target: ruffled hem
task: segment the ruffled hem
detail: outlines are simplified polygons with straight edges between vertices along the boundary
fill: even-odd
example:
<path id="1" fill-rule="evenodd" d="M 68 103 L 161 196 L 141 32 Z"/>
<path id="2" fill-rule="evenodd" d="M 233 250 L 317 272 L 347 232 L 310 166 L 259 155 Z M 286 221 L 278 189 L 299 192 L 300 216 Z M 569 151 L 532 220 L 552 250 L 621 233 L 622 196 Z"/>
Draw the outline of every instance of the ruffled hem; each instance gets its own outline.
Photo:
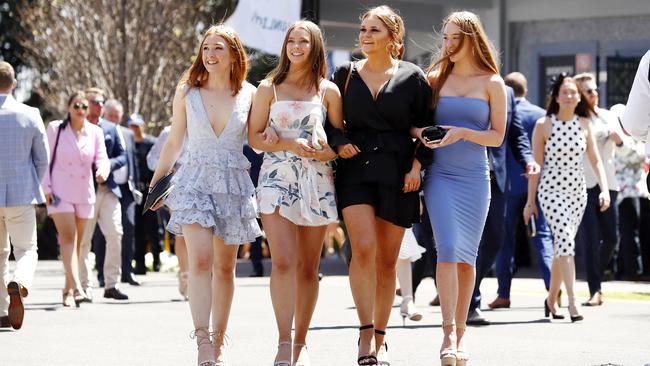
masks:
<path id="1" fill-rule="evenodd" d="M 172 211 L 170 220 L 167 226 L 167 230 L 176 235 L 183 235 L 182 230 L 182 225 L 198 224 L 205 228 L 212 228 L 214 236 L 221 238 L 225 243 L 235 245 L 253 242 L 258 237 L 262 235 L 260 228 L 256 219 L 252 218 L 234 217 L 230 216 L 226 217 L 220 217 L 209 211 L 185 210 Z"/>
<path id="2" fill-rule="evenodd" d="M 306 226 L 322 226 L 338 221 L 338 215 L 335 201 L 333 195 L 330 200 L 323 198 L 319 200 L 320 206 L 315 208 L 311 207 L 301 209 L 300 203 L 296 202 L 290 203 L 290 197 L 287 197 L 275 189 L 267 187 L 258 187 L 256 194 L 258 206 L 258 213 L 263 214 L 273 214 L 279 206 L 279 214 L 297 225 Z"/>
<path id="3" fill-rule="evenodd" d="M 234 195 L 221 193 L 211 194 L 203 194 L 190 189 L 184 189 L 176 186 L 167 199 L 165 203 L 172 211 L 191 211 L 212 212 L 218 217 L 235 217 L 247 219 L 252 219 L 257 217 L 256 201 L 253 195 L 247 196 Z"/>

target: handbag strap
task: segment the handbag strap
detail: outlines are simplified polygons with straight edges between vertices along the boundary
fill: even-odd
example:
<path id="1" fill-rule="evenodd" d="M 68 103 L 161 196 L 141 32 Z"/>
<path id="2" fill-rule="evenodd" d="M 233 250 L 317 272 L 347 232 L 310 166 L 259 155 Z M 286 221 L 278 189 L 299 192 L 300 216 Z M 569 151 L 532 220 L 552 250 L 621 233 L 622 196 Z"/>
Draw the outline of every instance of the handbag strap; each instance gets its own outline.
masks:
<path id="1" fill-rule="evenodd" d="M 57 130 L 57 133 L 54 146 L 53 148 L 52 157 L 49 168 L 50 180 L 51 178 L 53 168 L 56 158 L 57 153 L 57 149 L 60 137 L 61 132 L 68 124 L 68 119 L 66 118 L 59 126 Z"/>
<path id="2" fill-rule="evenodd" d="M 356 63 L 353 61 L 350 62 L 350 67 L 349 67 L 346 79 L 344 86 L 344 91 L 343 95 L 344 97 L 347 92 L 348 88 L 353 68 L 354 68 Z"/>

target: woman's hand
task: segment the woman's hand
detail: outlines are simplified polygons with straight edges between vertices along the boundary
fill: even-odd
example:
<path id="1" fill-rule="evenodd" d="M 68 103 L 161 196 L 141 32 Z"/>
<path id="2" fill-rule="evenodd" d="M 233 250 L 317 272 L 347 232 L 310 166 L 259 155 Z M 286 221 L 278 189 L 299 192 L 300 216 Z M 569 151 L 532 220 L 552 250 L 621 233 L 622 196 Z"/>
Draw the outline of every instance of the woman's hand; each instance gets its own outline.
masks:
<path id="1" fill-rule="evenodd" d="M 610 196 L 608 191 L 602 191 L 599 195 L 599 202 L 600 210 L 601 212 L 605 211 L 609 208 L 610 204 Z"/>
<path id="2" fill-rule="evenodd" d="M 262 135 L 264 138 L 264 143 L 269 145 L 273 145 L 277 143 L 279 141 L 279 137 L 275 129 L 270 126 L 267 126 L 264 131 Z"/>
<path id="3" fill-rule="evenodd" d="M 97 182 L 97 183 L 101 184 L 105 182 L 108 177 L 108 174 L 103 174 L 104 172 L 100 169 L 98 169 L 95 174 L 95 178 Z"/>
<path id="4" fill-rule="evenodd" d="M 538 212 L 536 204 L 527 203 L 524 208 L 523 212 L 523 216 L 525 225 L 529 225 L 528 224 L 532 215 L 536 218 L 538 217 Z"/>
<path id="5" fill-rule="evenodd" d="M 422 131 L 426 128 L 422 128 L 412 127 L 411 129 L 412 133 L 414 132 L 417 137 L 422 144 L 427 147 L 431 148 L 431 144 L 425 140 L 422 136 Z"/>
<path id="6" fill-rule="evenodd" d="M 45 201 L 46 205 L 51 205 L 53 201 L 53 195 L 51 193 L 47 193 L 46 195 L 45 193 Z"/>
<path id="7" fill-rule="evenodd" d="M 318 150 L 317 149 L 313 155 L 313 158 L 320 161 L 326 162 L 334 159 L 337 155 L 327 142 L 321 139 L 317 140 L 322 147 L 322 149 Z"/>
<path id="8" fill-rule="evenodd" d="M 403 191 L 405 193 L 416 191 L 420 189 L 421 180 L 420 171 L 421 165 L 417 159 L 415 159 L 412 165 L 412 169 L 405 175 Z"/>
<path id="9" fill-rule="evenodd" d="M 302 157 L 310 158 L 314 157 L 316 151 L 308 140 L 303 138 L 299 138 L 292 140 L 290 151 L 296 155 Z"/>
<path id="10" fill-rule="evenodd" d="M 442 140 L 429 143 L 428 146 L 434 148 L 438 148 L 450 145 L 459 141 L 465 139 L 467 133 L 467 129 L 459 127 L 451 126 L 439 126 L 447 130 L 447 132 Z"/>
<path id="11" fill-rule="evenodd" d="M 360 153 L 360 150 L 356 145 L 352 144 L 347 144 L 345 145 L 341 145 L 337 146 L 338 155 L 342 158 L 346 159 L 351 158 Z"/>

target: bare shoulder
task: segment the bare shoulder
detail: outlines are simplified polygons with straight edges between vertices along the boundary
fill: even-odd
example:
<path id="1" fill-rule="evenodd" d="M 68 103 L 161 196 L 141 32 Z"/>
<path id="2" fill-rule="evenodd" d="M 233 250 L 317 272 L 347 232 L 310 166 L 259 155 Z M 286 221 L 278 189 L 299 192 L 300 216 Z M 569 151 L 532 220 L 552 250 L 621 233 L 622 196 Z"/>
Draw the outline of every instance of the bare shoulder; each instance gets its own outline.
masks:
<path id="1" fill-rule="evenodd" d="M 500 75 L 496 74 L 491 74 L 484 77 L 486 88 L 490 94 L 495 93 L 505 93 L 505 84 L 503 79 Z"/>
<path id="2" fill-rule="evenodd" d="M 270 100 L 273 96 L 272 83 L 269 79 L 265 79 L 260 82 L 260 83 L 256 90 L 255 95 L 256 98 L 266 99 Z"/>
<path id="3" fill-rule="evenodd" d="M 584 117 L 578 117 L 579 122 L 582 128 L 586 130 L 589 130 L 590 128 L 590 124 L 589 119 L 588 119 Z"/>
<path id="4" fill-rule="evenodd" d="M 543 116 L 536 121 L 535 125 L 535 129 L 539 129 L 542 133 L 544 137 L 550 136 L 552 132 L 552 122 L 549 116 Z"/>
<path id="5" fill-rule="evenodd" d="M 189 85 L 185 84 L 181 84 L 176 87 L 174 98 L 175 102 L 179 101 L 183 101 L 190 90 L 191 89 Z"/>
<path id="6" fill-rule="evenodd" d="M 333 96 L 336 97 L 340 97 L 341 95 L 340 91 L 337 85 L 333 82 L 329 80 L 325 79 L 324 78 L 321 85 L 323 90 L 325 94 L 325 98 L 329 98 Z"/>

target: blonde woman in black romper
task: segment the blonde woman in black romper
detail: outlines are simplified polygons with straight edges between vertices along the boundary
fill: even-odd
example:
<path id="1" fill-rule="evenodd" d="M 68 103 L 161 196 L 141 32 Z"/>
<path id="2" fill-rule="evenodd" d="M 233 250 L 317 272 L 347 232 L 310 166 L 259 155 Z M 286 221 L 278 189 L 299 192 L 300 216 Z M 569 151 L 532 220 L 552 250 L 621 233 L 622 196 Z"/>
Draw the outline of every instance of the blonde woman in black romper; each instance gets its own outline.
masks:
<path id="1" fill-rule="evenodd" d="M 431 98 L 430 88 L 422 71 L 415 65 L 401 60 L 404 50 L 403 39 L 405 31 L 402 19 L 389 7 L 381 6 L 371 9 L 362 15 L 358 42 L 367 59 L 344 66 L 335 71 L 333 78 L 343 96 L 346 127 L 345 134 L 330 134 L 331 145 L 337 146 L 339 157 L 335 183 L 339 209 L 342 213 L 350 238 L 353 255 L 350 266 L 350 284 L 360 323 L 360 337 L 358 355 L 358 365 L 389 365 L 384 337 L 395 293 L 396 263 L 404 231 L 419 220 L 420 161 L 413 159 L 415 143 L 410 133 L 411 126 L 424 127 Z"/>

